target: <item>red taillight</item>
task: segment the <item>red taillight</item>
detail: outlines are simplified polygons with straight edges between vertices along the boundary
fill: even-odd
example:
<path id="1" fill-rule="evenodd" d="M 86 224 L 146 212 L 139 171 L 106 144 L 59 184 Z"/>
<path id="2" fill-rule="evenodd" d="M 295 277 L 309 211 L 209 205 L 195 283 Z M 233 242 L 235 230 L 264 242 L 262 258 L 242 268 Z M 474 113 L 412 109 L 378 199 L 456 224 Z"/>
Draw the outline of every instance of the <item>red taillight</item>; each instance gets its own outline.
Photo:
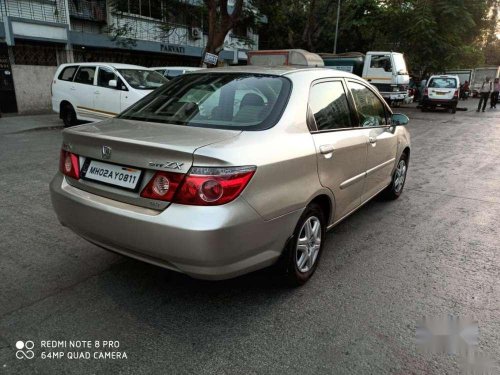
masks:
<path id="1" fill-rule="evenodd" d="M 60 161 L 59 168 L 62 173 L 67 176 L 76 179 L 80 178 L 79 160 L 78 156 L 72 153 L 65 150 L 61 150 L 60 157 Z"/>
<path id="2" fill-rule="evenodd" d="M 424 91 L 424 96 L 428 96 L 428 88 L 425 88 Z"/>
<path id="3" fill-rule="evenodd" d="M 456 90 L 454 94 L 454 98 L 458 98 L 459 94 L 459 90 Z"/>
<path id="4" fill-rule="evenodd" d="M 189 173 L 174 198 L 175 203 L 190 205 L 220 205 L 225 204 L 235 199 L 247 185 L 255 172 L 255 167 L 239 167 L 217 168 L 192 167 Z"/>
<path id="5" fill-rule="evenodd" d="M 222 168 L 192 167 L 189 173 L 185 176 L 177 173 L 161 172 L 156 173 L 141 194 L 142 197 L 153 199 L 163 200 L 186 205 L 201 205 L 205 206 L 226 204 L 238 197 L 250 180 L 255 172 L 255 167 L 238 167 Z"/>
<path id="6" fill-rule="evenodd" d="M 141 197 L 152 199 L 168 201 L 172 201 L 174 195 L 179 185 L 183 179 L 185 175 L 179 173 L 175 173 L 159 171 L 153 177 L 141 193 Z"/>

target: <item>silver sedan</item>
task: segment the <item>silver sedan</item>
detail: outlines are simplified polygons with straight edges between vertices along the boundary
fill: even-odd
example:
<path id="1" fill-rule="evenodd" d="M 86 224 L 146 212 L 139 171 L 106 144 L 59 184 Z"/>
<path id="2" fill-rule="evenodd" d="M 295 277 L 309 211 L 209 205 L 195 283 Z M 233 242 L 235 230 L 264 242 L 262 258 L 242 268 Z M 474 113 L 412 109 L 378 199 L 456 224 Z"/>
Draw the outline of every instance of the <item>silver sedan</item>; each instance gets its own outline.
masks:
<path id="1" fill-rule="evenodd" d="M 93 124 L 82 125 L 64 130 L 59 170 L 50 185 L 53 206 L 61 223 L 89 241 L 108 250 L 199 278 L 210 279 L 230 278 L 275 264 L 284 277 L 297 286 L 306 282 L 317 268 L 328 230 L 380 193 L 389 199 L 397 199 L 403 191 L 410 157 L 410 136 L 404 125 L 409 121 L 406 116 L 393 113 L 370 83 L 348 73 L 322 68 L 280 68 L 236 67 L 202 70 L 180 76 L 141 100 L 116 118 Z"/>

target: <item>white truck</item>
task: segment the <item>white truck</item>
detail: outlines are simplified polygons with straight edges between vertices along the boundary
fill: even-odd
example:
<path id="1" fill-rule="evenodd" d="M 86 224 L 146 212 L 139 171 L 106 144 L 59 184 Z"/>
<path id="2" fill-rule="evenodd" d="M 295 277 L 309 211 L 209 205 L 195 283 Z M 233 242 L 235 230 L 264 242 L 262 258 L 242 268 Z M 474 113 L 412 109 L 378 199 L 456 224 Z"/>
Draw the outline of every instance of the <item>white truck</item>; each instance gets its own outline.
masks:
<path id="1" fill-rule="evenodd" d="M 476 68 L 474 72 L 474 77 L 470 88 L 472 92 L 474 97 L 477 96 L 481 88 L 483 82 L 485 81 L 486 77 L 488 77 L 492 80 L 500 77 L 500 65 L 495 67 L 486 67 Z"/>
<path id="2" fill-rule="evenodd" d="M 318 54 L 324 59 L 325 67 L 340 70 L 347 71 L 357 75 L 365 79 L 378 89 L 380 93 L 390 105 L 398 105 L 404 102 L 408 101 L 409 95 L 408 91 L 410 79 L 403 53 L 393 52 L 370 51 L 365 54 L 356 52 L 337 54 L 332 54 L 324 53 Z"/>

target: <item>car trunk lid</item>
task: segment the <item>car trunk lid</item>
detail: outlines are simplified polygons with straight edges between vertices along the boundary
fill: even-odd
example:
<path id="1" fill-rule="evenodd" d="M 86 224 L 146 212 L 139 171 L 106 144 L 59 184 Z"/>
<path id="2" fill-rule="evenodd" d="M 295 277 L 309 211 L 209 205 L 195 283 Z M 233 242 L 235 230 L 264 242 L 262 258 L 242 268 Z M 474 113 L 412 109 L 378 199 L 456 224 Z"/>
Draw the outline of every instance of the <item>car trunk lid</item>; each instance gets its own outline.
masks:
<path id="1" fill-rule="evenodd" d="M 241 131 L 236 131 L 194 127 L 116 119 L 112 119 L 98 123 L 85 125 L 65 130 L 63 134 L 63 148 L 79 156 L 79 161 L 83 176 L 78 180 L 68 178 L 68 183 L 83 190 L 112 199 L 149 208 L 163 209 L 168 206 L 168 202 L 155 201 L 141 197 L 140 192 L 154 175 L 155 171 L 165 171 L 184 174 L 188 172 L 193 162 L 193 154 L 198 148 L 237 136 Z M 106 168 L 110 174 L 117 174 L 120 170 L 137 175 L 137 182 L 132 185 L 113 180 L 106 180 Z M 93 176 L 90 172 L 96 172 L 96 168 L 105 169 L 105 176 Z"/>

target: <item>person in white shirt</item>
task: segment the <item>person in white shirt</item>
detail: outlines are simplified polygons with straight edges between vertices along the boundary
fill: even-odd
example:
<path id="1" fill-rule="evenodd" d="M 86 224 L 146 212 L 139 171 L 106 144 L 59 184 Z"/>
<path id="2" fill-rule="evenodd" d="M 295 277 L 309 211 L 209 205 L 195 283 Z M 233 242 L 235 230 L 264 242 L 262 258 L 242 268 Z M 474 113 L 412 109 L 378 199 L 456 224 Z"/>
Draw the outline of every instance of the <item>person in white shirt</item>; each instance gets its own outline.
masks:
<path id="1" fill-rule="evenodd" d="M 491 109 L 496 108 L 496 104 L 497 104 L 499 100 L 500 88 L 500 79 L 498 78 L 496 78 L 493 83 L 493 90 L 491 96 L 490 103 Z"/>
<path id="2" fill-rule="evenodd" d="M 485 110 L 488 100 L 490 97 L 490 95 L 493 90 L 493 84 L 490 79 L 490 77 L 486 77 L 485 81 L 484 81 L 480 90 L 480 99 L 478 107 L 477 112 L 480 112 L 482 106 L 482 112 L 485 112 Z"/>

